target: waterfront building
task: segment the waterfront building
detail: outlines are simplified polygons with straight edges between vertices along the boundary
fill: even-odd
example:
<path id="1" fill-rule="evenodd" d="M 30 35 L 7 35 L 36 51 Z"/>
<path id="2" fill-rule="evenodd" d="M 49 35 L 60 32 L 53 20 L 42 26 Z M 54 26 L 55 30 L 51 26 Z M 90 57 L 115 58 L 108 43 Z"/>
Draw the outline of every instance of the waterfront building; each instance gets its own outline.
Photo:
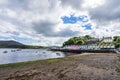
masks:
<path id="1" fill-rule="evenodd" d="M 96 38 L 88 40 L 85 41 L 84 45 L 74 45 L 66 46 L 63 48 L 68 49 L 81 50 L 93 50 L 106 49 L 111 49 L 115 48 L 115 45 L 113 44 L 100 44 L 100 42 L 112 42 L 113 41 L 112 37 L 104 37 L 102 38 Z"/>
<path id="2" fill-rule="evenodd" d="M 111 37 L 103 37 L 102 43 L 103 42 L 112 42 L 113 40 L 113 38 Z"/>
<path id="3" fill-rule="evenodd" d="M 86 40 L 84 44 L 88 45 L 89 44 L 96 44 L 101 41 L 99 40 L 101 39 L 95 38 L 94 39 Z"/>

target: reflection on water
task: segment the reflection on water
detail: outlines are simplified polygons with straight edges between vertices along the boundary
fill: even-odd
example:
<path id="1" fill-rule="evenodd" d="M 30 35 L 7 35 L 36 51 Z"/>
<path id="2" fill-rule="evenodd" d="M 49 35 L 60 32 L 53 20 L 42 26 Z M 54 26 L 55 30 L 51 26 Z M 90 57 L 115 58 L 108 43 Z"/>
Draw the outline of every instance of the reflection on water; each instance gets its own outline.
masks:
<path id="1" fill-rule="evenodd" d="M 60 52 L 46 51 L 48 50 L 42 49 L 24 49 L 20 50 L 14 49 L 0 49 L 0 64 L 14 63 L 19 62 L 29 61 L 36 60 L 41 60 L 53 58 L 58 58 L 65 57 L 64 53 Z"/>

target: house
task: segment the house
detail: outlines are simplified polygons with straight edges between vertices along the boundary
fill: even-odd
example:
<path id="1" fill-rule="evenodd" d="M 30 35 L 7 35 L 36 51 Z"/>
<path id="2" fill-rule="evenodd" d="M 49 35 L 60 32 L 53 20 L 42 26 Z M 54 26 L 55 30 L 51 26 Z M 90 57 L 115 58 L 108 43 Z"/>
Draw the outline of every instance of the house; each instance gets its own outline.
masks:
<path id="1" fill-rule="evenodd" d="M 94 50 L 107 49 L 111 49 L 115 48 L 115 45 L 113 44 L 100 44 L 100 42 L 112 42 L 113 41 L 112 37 L 105 37 L 101 38 L 95 38 L 84 41 L 86 42 L 82 45 L 75 45 L 65 46 L 64 48 L 68 49 L 72 49 L 83 50 Z"/>
<path id="2" fill-rule="evenodd" d="M 113 40 L 113 38 L 111 37 L 103 37 L 102 43 L 103 42 L 112 42 Z"/>

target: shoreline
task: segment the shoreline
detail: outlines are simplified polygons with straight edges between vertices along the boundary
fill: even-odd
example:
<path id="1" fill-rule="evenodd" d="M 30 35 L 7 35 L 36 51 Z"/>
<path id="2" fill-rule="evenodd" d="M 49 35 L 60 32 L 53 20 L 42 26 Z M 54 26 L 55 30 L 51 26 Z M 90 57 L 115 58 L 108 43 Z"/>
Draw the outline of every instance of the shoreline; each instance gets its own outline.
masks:
<path id="1" fill-rule="evenodd" d="M 94 79 L 100 80 L 104 80 L 102 79 L 109 80 L 113 80 L 113 77 L 115 80 L 119 80 L 120 78 L 120 74 L 116 71 L 116 67 L 118 60 L 118 58 L 116 54 L 108 53 L 97 54 L 95 53 L 86 53 L 83 55 L 79 54 L 63 58 L 52 59 L 44 60 L 31 61 L 27 62 L 17 63 L 12 64 L 0 65 L 0 80 L 13 80 L 11 79 L 18 80 L 22 80 L 20 79 L 29 80 L 27 79 L 32 80 L 40 79 L 43 80 L 67 80 L 65 79 L 70 80 L 76 79 L 79 80 L 96 80 Z"/>
<path id="2" fill-rule="evenodd" d="M 65 59 L 70 57 L 79 56 L 87 55 L 96 54 L 104 54 L 102 53 L 89 53 L 85 52 L 83 53 L 78 53 L 80 54 L 76 53 L 64 53 L 67 55 L 65 57 L 55 58 L 46 59 L 40 60 L 34 60 L 30 61 L 18 62 L 12 63 L 0 64 L 0 68 L 2 66 L 8 67 L 7 66 L 11 65 L 9 66 L 13 65 L 22 64 L 20 65 L 25 64 L 37 62 L 46 62 L 50 60 L 61 59 Z M 111 54 L 110 52 L 109 54 Z M 115 53 L 114 52 L 114 54 L 115 54 Z"/>
<path id="3" fill-rule="evenodd" d="M 117 53 L 113 50 L 115 49 L 104 49 L 92 50 L 88 50 L 90 49 L 86 50 L 74 49 L 49 49 L 52 51 L 57 51 L 66 52 L 79 53 L 85 53 L 83 52 L 92 53 Z"/>
<path id="4" fill-rule="evenodd" d="M 30 64 L 28 63 L 32 64 L 30 63 L 41 62 L 49 62 L 49 60 L 63 60 L 71 57 L 78 56 L 86 55 L 93 54 L 97 54 L 95 53 L 79 53 L 81 54 L 73 53 L 64 53 L 67 55 L 65 57 L 57 58 L 53 58 L 41 60 L 36 60 L 30 61 L 18 62 L 14 63 L 0 64 L 0 69 L 3 65 L 3 67 L 8 67 L 13 65 L 14 66 L 15 65 L 16 67 L 19 63 L 21 65 L 24 64 Z"/>

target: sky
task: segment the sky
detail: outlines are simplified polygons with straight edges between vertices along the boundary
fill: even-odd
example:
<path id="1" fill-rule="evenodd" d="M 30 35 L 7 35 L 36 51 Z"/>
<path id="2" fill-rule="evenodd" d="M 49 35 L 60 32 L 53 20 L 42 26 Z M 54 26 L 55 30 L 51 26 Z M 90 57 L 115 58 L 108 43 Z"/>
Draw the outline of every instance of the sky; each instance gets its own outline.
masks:
<path id="1" fill-rule="evenodd" d="M 80 36 L 89 35 L 96 37 L 111 36 L 116 36 L 116 35 L 120 36 L 120 0 L 0 0 L 0 40 L 13 40 L 18 41 L 25 44 L 32 45 L 38 45 L 49 46 L 62 45 L 63 42 L 72 37 L 76 37 Z"/>

